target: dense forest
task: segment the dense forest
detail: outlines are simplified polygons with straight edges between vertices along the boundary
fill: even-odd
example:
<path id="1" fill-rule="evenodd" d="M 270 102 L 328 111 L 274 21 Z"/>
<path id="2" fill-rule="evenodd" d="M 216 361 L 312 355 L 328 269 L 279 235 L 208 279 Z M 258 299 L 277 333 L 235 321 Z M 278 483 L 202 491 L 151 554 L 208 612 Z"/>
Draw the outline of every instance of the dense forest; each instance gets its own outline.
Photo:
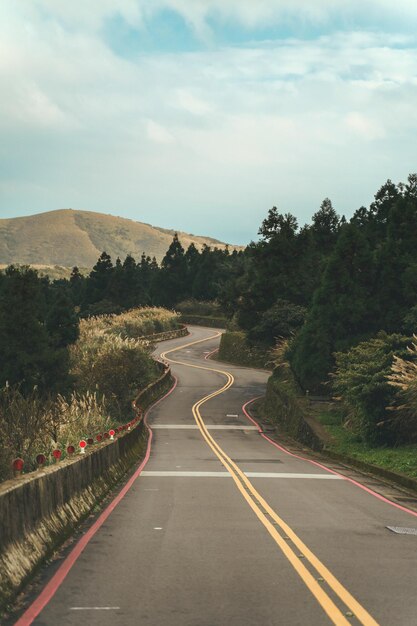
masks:
<path id="1" fill-rule="evenodd" d="M 270 209 L 259 230 L 259 239 L 240 252 L 205 247 L 200 251 L 192 244 L 185 251 L 176 235 L 160 265 L 144 253 L 138 261 L 129 255 L 124 260 L 112 258 L 104 251 L 87 277 L 74 266 L 70 280 L 49 281 L 30 268 L 10 266 L 0 277 L 0 386 L 18 384 L 22 394 L 36 386 L 42 393 L 69 393 L 73 384 L 68 364 L 68 347 L 78 339 L 78 319 L 104 314 L 122 313 L 135 307 L 158 306 L 174 309 L 186 301 L 215 302 L 228 319 L 232 328 L 244 331 L 249 344 L 266 349 L 273 347 L 278 340 L 287 339 L 286 358 L 301 390 L 324 394 L 339 393 L 356 416 L 365 437 L 378 443 L 417 439 L 417 419 L 413 410 L 393 416 L 394 391 L 408 393 L 411 405 L 416 383 L 409 371 L 415 361 L 411 338 L 417 327 L 417 174 L 412 174 L 405 183 L 394 184 L 389 180 L 378 190 L 370 206 L 357 209 L 349 220 L 338 214 L 327 197 L 318 208 L 309 224 L 300 226 L 292 213 L 280 213 L 276 207 Z M 398 377 L 400 369 L 407 370 L 414 382 L 404 390 Z M 390 371 L 394 362 L 398 373 Z M 402 406 L 409 406 L 402 397 Z"/>

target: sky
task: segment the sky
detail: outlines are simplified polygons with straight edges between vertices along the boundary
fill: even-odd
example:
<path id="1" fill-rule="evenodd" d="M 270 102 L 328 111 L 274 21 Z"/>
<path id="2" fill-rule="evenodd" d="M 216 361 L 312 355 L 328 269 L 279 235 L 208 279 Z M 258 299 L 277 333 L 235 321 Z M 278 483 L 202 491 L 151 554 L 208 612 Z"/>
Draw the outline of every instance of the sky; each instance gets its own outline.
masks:
<path id="1" fill-rule="evenodd" d="M 417 4 L 412 0 L 144 0 L 2 0 L 0 4 L 0 217 L 15 217 L 63 208 L 98 211 L 241 244 L 257 238 L 258 228 L 272 206 L 296 215 L 301 225 L 309 221 L 325 197 L 330 197 L 337 212 L 349 216 L 362 205 L 367 205 L 388 177 L 398 183 L 417 170 Z"/>

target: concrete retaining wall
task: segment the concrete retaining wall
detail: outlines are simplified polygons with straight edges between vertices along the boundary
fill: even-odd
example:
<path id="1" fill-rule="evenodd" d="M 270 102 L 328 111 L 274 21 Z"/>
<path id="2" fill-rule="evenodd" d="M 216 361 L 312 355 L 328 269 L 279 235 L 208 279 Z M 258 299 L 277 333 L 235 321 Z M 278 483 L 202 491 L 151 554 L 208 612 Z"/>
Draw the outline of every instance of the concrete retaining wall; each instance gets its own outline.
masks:
<path id="1" fill-rule="evenodd" d="M 10 601 L 34 571 L 73 531 L 115 484 L 143 455 L 146 445 L 146 436 L 142 420 L 130 431 L 126 431 L 114 441 L 107 441 L 93 448 L 84 455 L 6 482 L 0 486 L 0 609 L 4 609 Z M 173 381 L 168 368 L 158 380 L 141 392 L 135 401 L 136 407 L 145 409 L 168 389 Z"/>
<path id="2" fill-rule="evenodd" d="M 227 327 L 228 319 L 222 316 L 216 317 L 199 315 L 187 314 L 181 314 L 181 321 L 187 324 L 213 328 L 218 328 L 223 329 Z"/>
<path id="3" fill-rule="evenodd" d="M 152 342 L 157 342 L 169 340 L 186 336 L 190 333 L 189 332 L 186 325 L 182 325 L 181 328 L 170 330 L 155 334 L 140 337 L 139 339 L 146 340 Z"/>

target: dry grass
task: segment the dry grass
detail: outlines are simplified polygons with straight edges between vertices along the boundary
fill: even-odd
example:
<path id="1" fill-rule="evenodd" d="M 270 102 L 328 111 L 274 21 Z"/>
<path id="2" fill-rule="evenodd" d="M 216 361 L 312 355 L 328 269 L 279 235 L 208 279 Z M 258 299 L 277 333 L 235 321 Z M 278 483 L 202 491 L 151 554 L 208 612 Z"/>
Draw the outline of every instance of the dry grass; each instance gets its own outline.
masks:
<path id="1" fill-rule="evenodd" d="M 80 325 L 80 338 L 99 334 L 112 335 L 118 335 L 123 338 L 132 338 L 136 339 L 176 328 L 179 324 L 179 315 L 166 309 L 155 307 L 145 307 L 130 310 L 119 315 L 105 315 L 81 320 Z"/>
<path id="2" fill-rule="evenodd" d="M 0 263 L 17 263 L 51 265 L 92 267 L 103 250 L 110 254 L 114 261 L 117 256 L 124 258 L 131 253 L 138 261 L 143 251 L 148 255 L 157 257 L 158 262 L 162 259 L 171 243 L 174 232 L 157 228 L 150 225 L 119 217 L 92 212 L 64 209 L 20 218 L 0 219 Z M 201 237 L 178 232 L 181 242 L 186 249 L 193 242 L 199 250 L 205 244 L 224 248 L 223 244 L 207 237 Z"/>
<path id="3" fill-rule="evenodd" d="M 397 389 L 397 396 L 395 405 L 392 407 L 397 428 L 404 432 L 410 437 L 411 441 L 417 441 L 417 336 L 413 335 L 414 341 L 407 349 L 411 359 L 405 359 L 395 356 L 393 362 L 390 375 L 388 377 L 388 383 Z"/>
<path id="4" fill-rule="evenodd" d="M 103 316 L 80 321 L 80 338 L 70 349 L 71 372 L 76 382 L 76 391 L 69 397 L 41 398 L 35 388 L 27 397 L 21 394 L 19 389 L 6 387 L 0 391 L 0 481 L 11 476 L 11 459 L 21 456 L 25 461 L 25 469 L 34 469 L 36 454 L 42 453 L 49 458 L 53 449 L 59 447 L 64 453 L 69 444 L 76 445 L 81 438 L 93 437 L 98 433 L 107 430 L 112 425 L 132 418 L 131 401 L 139 391 L 159 376 L 159 371 L 150 354 L 153 344 L 143 336 L 175 328 L 178 324 L 178 314 L 159 308 L 133 309 L 121 315 Z"/>

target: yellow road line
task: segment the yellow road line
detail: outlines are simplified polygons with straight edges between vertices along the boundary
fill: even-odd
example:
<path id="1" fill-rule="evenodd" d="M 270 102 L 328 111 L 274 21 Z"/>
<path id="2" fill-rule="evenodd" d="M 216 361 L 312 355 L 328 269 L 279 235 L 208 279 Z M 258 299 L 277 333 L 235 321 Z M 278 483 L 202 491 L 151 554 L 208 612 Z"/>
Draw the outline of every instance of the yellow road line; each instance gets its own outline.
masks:
<path id="1" fill-rule="evenodd" d="M 202 398 L 193 405 L 192 410 L 196 422 L 206 442 L 232 476 L 237 487 L 256 515 L 270 534 L 333 623 L 339 626 L 350 626 L 350 623 L 294 552 L 283 537 L 279 534 L 265 513 L 270 516 L 303 555 L 306 560 L 320 575 L 332 590 L 352 612 L 363 626 L 379 626 L 374 619 L 303 542 L 285 521 L 281 519 L 259 493 L 241 470 L 217 443 L 207 429 L 199 410 L 201 406 L 209 400 L 223 393 L 233 385 L 234 377 L 230 372 L 205 366 L 201 366 L 172 359 L 168 361 L 189 367 L 218 373 L 224 375 L 228 381 L 223 387 Z M 201 340 L 197 340 L 167 351 L 161 354 L 161 358 L 167 358 L 166 355 L 202 342 L 218 337 L 221 333 L 216 334 Z"/>

